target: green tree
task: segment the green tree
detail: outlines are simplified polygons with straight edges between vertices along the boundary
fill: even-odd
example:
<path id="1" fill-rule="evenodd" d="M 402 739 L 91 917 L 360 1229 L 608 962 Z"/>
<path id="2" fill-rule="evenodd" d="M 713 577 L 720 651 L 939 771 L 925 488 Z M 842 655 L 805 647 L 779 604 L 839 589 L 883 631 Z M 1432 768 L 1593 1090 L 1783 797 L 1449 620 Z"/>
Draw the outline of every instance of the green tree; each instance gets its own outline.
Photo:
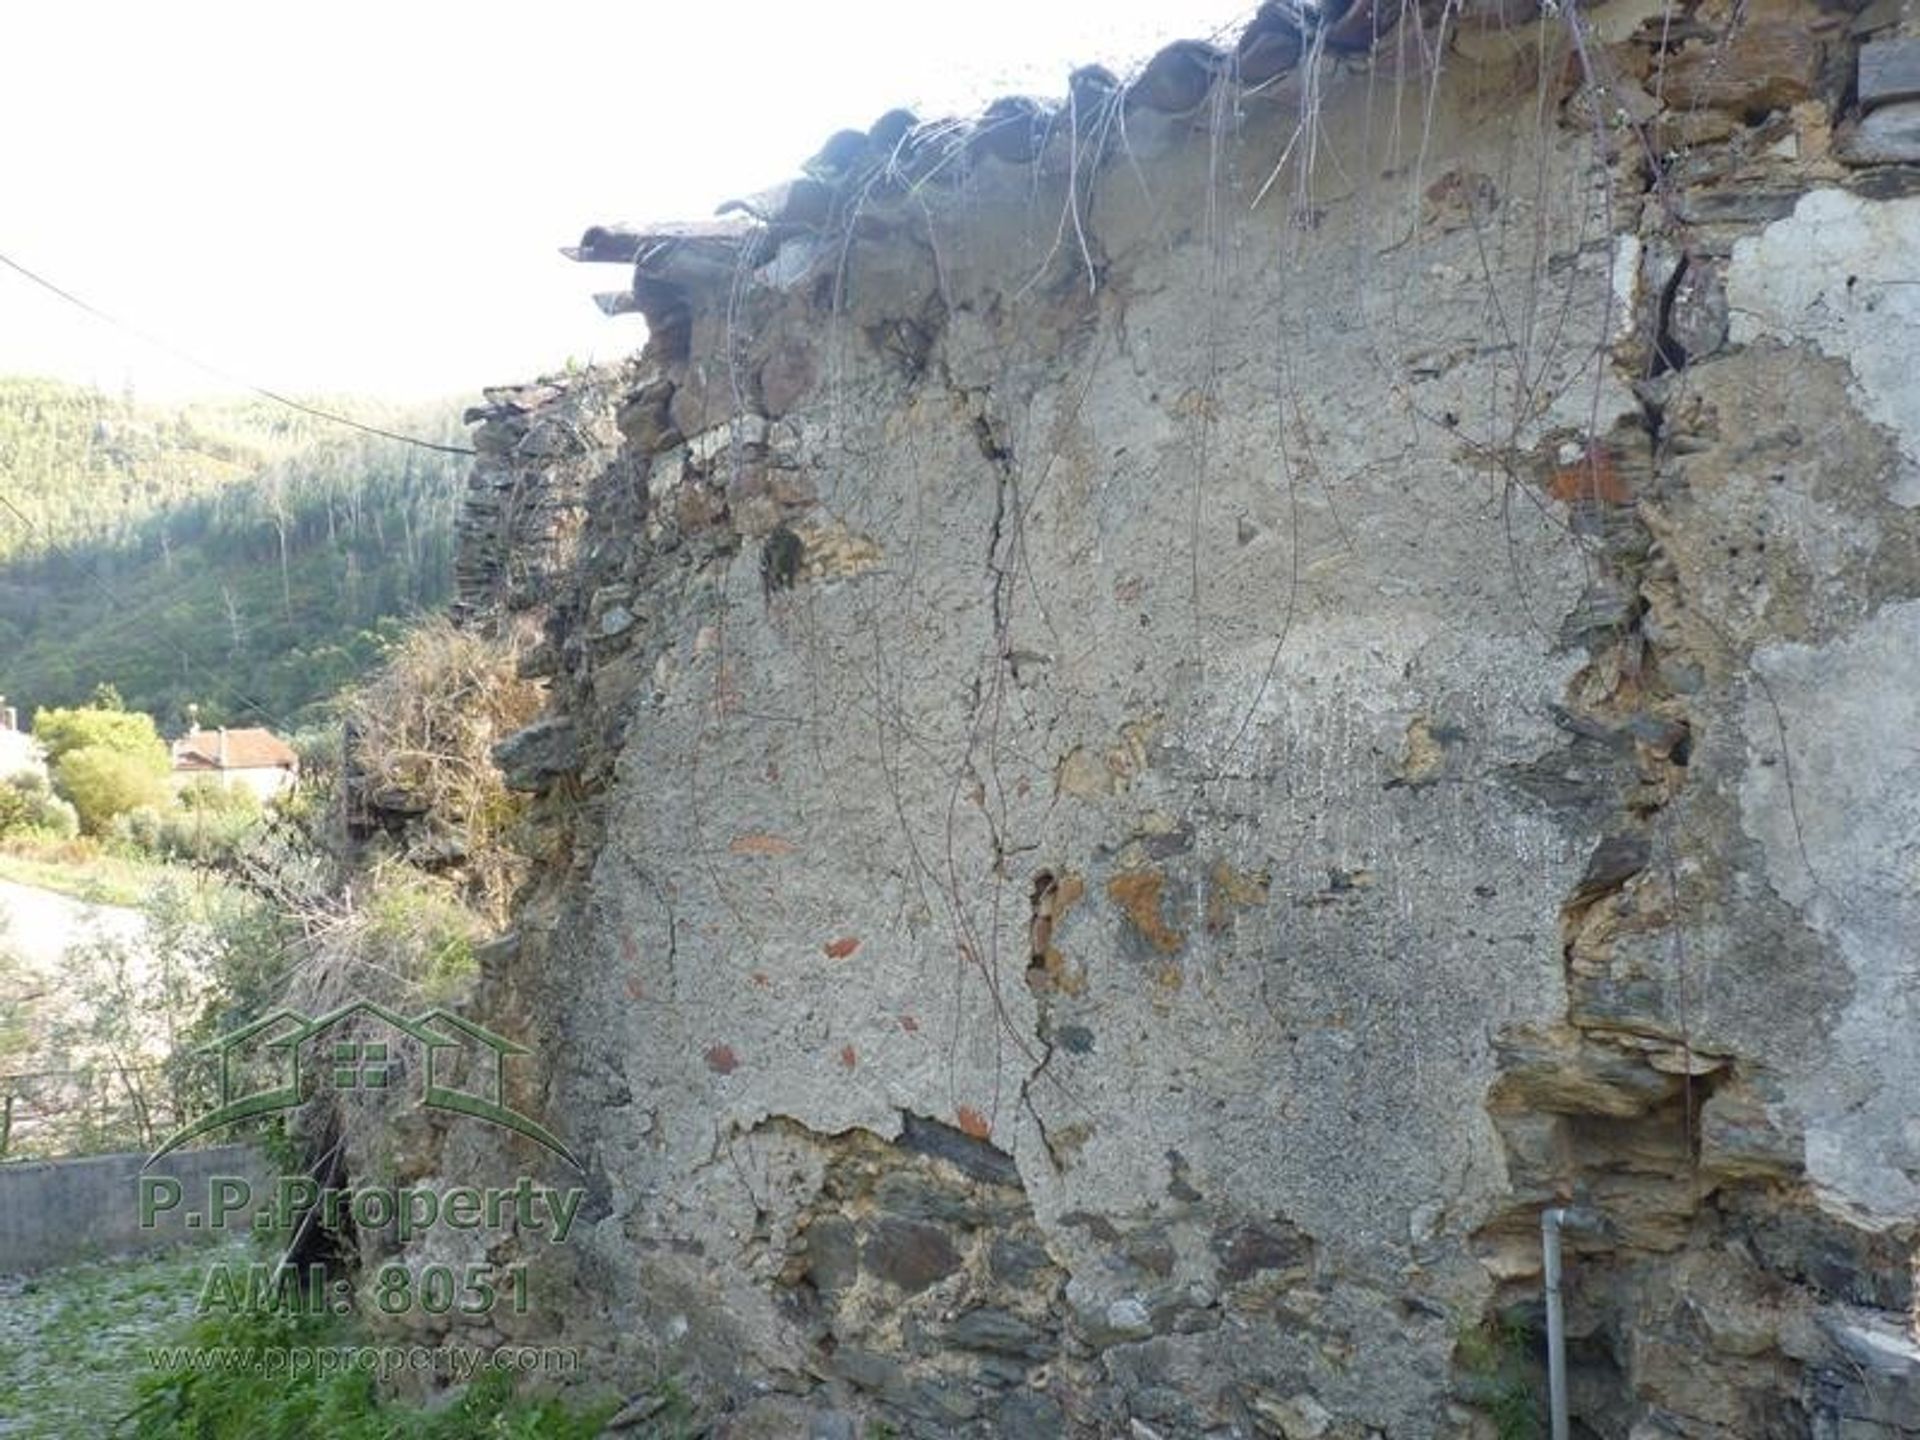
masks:
<path id="1" fill-rule="evenodd" d="M 271 724 L 320 718 L 322 701 L 376 665 L 380 651 L 365 638 L 443 603 L 450 590 L 463 467 L 457 455 L 427 455 L 392 440 L 349 432 L 263 401 L 224 401 L 161 409 L 55 382 L 0 379 L 0 472 L 25 523 L 0 526 L 0 690 L 51 706 L 112 706 L 94 683 L 107 676 L 127 706 L 173 725 L 198 701 L 207 725 Z M 442 442 L 461 439 L 459 407 L 442 404 L 399 410 L 362 398 L 332 404 L 391 429 Z"/>
<path id="2" fill-rule="evenodd" d="M 96 706 L 37 710 L 32 731 L 49 756 L 55 788 L 77 810 L 82 827 L 90 833 L 103 833 L 115 816 L 142 805 L 164 806 L 168 799 L 166 781 L 171 759 L 150 714 Z M 101 685 L 95 697 L 113 701 L 112 687 Z"/>
<path id="3" fill-rule="evenodd" d="M 106 832 L 115 816 L 142 806 L 160 807 L 168 803 L 167 764 L 164 748 L 160 752 L 157 765 L 148 752 L 128 752 L 105 745 L 88 745 L 69 751 L 54 765 L 55 788 L 76 808 L 82 828 L 92 835 Z"/>
<path id="4" fill-rule="evenodd" d="M 37 710 L 33 724 L 33 734 L 46 750 L 49 764 L 56 764 L 72 751 L 97 746 L 127 755 L 148 758 L 163 775 L 170 761 L 152 716 L 141 712 L 91 706 Z"/>

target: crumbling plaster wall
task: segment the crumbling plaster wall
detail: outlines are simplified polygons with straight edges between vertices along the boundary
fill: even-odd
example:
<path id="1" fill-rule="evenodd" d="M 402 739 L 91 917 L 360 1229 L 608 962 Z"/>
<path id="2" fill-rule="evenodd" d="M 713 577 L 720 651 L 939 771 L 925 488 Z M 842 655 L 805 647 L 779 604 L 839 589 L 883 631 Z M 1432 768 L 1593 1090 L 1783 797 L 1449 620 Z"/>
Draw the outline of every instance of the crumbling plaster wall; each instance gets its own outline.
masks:
<path id="1" fill-rule="evenodd" d="M 547 537 L 516 603 L 548 605 L 555 716 L 502 751 L 508 770 L 572 826 L 574 868 L 549 872 L 489 970 L 495 1007 L 540 1038 L 547 1116 L 588 1160 L 591 1199 L 568 1255 L 547 1258 L 551 1324 L 627 1377 L 671 1369 L 777 1426 L 872 1412 L 924 1434 L 1465 1434 L 1486 1423 L 1459 1354 L 1463 1331 L 1536 1288 L 1539 1205 L 1574 1198 L 1608 1217 L 1574 1265 L 1579 1408 L 1595 1434 L 1902 1434 L 1920 1423 L 1920 1388 L 1900 1326 L 1917 1217 L 1914 672 L 1920 622 L 1911 271 L 1920 213 L 1901 168 L 1846 168 L 1831 149 L 1860 25 L 1785 3 L 1739 16 L 1613 4 L 1544 25 L 1468 26 L 1448 42 L 1442 80 L 1405 31 L 1364 71 L 1211 99 L 1178 122 L 1142 110 L 1096 167 L 1072 145 L 851 206 L 828 232 L 654 306 L 655 343 L 620 377 L 493 397 L 478 493 L 552 480 L 582 527 L 562 556 Z M 513 549 L 493 502 L 475 545 Z"/>

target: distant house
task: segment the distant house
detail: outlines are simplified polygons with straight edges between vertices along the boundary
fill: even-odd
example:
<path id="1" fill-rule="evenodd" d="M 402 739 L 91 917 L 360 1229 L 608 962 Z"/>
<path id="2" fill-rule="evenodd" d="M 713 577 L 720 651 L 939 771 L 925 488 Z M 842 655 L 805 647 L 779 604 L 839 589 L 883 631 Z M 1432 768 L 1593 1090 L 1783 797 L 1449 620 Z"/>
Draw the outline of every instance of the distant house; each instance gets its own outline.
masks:
<path id="1" fill-rule="evenodd" d="M 177 792 L 198 780 L 214 778 L 228 786 L 246 788 L 262 801 L 270 800 L 291 789 L 297 781 L 299 764 L 295 750 L 265 728 L 203 730 L 196 724 L 171 744 L 173 789 Z"/>
<path id="2" fill-rule="evenodd" d="M 46 768 L 42 748 L 29 734 L 19 729 L 16 708 L 6 705 L 4 696 L 0 696 L 0 781 L 24 772 L 45 776 Z"/>

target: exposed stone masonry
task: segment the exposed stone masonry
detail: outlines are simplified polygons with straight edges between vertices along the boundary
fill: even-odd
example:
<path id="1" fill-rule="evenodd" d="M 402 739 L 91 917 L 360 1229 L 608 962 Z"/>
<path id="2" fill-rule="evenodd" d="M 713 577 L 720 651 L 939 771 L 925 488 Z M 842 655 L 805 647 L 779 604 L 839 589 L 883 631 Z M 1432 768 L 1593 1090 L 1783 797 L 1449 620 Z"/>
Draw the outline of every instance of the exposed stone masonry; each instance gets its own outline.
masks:
<path id="1" fill-rule="evenodd" d="M 1772 0 L 1740 7 L 1613 4 L 1548 16 L 1350 11 L 1323 34 L 1274 5 L 1228 47 L 1174 46 L 1133 81 L 1081 71 L 1063 107 L 1001 101 L 970 129 L 893 116 L 831 140 L 803 177 L 713 223 L 587 232 L 577 254 L 634 267 L 606 308 L 644 311 L 653 341 L 630 365 L 487 396 L 458 596 L 469 623 L 542 616 L 551 716 L 504 747 L 501 763 L 570 832 L 572 868 L 544 873 L 487 972 L 492 1006 L 549 1064 L 541 1107 L 591 1161 L 581 1241 L 543 1267 L 541 1330 L 592 1349 L 597 1379 L 635 1395 L 662 1374 L 692 1388 L 720 1434 L 1307 1437 L 1508 1435 L 1538 1386 L 1538 1211 L 1571 1201 L 1604 1222 L 1570 1237 L 1576 1432 L 1616 1439 L 1920 1435 L 1912 1264 L 1920 1215 L 1913 694 L 1920 685 L 1920 416 L 1912 402 L 1920 200 L 1911 13 Z M 525 1163 L 466 1140 L 448 1169 Z"/>

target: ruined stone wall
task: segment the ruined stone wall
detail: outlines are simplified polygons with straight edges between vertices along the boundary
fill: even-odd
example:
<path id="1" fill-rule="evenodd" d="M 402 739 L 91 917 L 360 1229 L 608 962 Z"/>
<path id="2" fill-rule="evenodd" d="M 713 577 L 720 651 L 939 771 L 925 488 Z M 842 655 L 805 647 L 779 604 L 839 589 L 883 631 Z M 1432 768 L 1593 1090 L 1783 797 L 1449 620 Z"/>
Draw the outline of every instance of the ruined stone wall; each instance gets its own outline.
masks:
<path id="1" fill-rule="evenodd" d="M 1740 8 L 1616 3 L 1541 20 L 1410 17 L 1364 61 L 1322 55 L 1262 86 L 1155 63 L 1174 110 L 1076 87 L 1073 107 L 1013 144 L 1004 125 L 917 174 L 832 153 L 766 223 L 652 234 L 625 247 L 654 342 L 621 372 L 493 398 L 462 595 L 478 616 L 504 588 L 546 608 L 553 714 L 502 758 L 570 839 L 488 961 L 488 1005 L 542 1057 L 539 1109 L 587 1162 L 589 1200 L 565 1253 L 533 1252 L 540 1306 L 521 1331 L 590 1348 L 599 1378 L 634 1393 L 671 1374 L 741 1434 L 1090 1435 L 1517 1435 L 1538 1343 L 1538 1211 L 1572 1201 L 1600 1219 L 1570 1241 L 1575 1413 L 1595 1436 L 1875 1436 L 1920 1433 L 1920 1371 L 1908 1322 L 1920 1180 L 1920 870 L 1920 389 L 1920 184 L 1898 79 L 1912 17 L 1773 0 Z M 463 1130 L 431 1162 L 445 1176 L 536 1164 Z"/>

